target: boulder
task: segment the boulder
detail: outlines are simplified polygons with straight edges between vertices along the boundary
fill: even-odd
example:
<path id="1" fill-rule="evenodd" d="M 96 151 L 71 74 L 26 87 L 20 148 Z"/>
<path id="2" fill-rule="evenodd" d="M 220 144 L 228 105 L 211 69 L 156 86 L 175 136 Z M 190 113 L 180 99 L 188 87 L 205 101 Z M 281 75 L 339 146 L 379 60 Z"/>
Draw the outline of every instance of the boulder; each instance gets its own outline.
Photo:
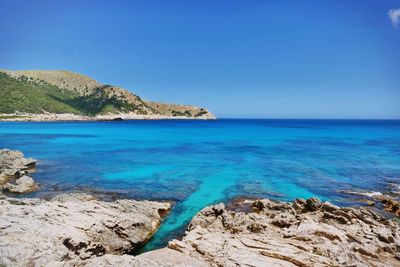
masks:
<path id="1" fill-rule="evenodd" d="M 17 150 L 1 149 L 0 150 L 0 172 L 4 175 L 12 176 L 17 174 L 18 172 L 25 171 L 31 168 L 36 164 L 37 160 L 36 160 L 32 158 L 25 158 L 23 153 Z"/>
<path id="2" fill-rule="evenodd" d="M 1 149 L 0 152 L 0 188 L 5 184 L 11 179 L 16 179 L 20 178 L 29 172 L 33 172 L 37 160 L 30 158 L 25 158 L 23 153 L 17 150 Z M 23 191 L 23 187 L 19 189 L 12 185 L 13 184 L 8 184 L 6 190 L 10 191 L 14 190 L 19 194 L 20 189 Z M 27 178 L 20 180 L 21 186 L 27 185 L 25 186 L 29 186 L 30 180 Z M 32 185 L 27 191 L 31 189 L 35 189 L 35 186 Z"/>
<path id="3" fill-rule="evenodd" d="M 322 203 L 319 199 L 314 197 L 314 198 L 307 199 L 306 201 L 305 208 L 309 211 L 315 211 L 319 209 L 322 205 Z"/>
<path id="4" fill-rule="evenodd" d="M 6 191 L 14 193 L 26 193 L 34 191 L 38 188 L 38 186 L 31 177 L 25 175 L 20 178 L 16 179 L 15 184 L 10 183 L 10 182 L 6 184 L 3 186 L 3 190 Z"/>

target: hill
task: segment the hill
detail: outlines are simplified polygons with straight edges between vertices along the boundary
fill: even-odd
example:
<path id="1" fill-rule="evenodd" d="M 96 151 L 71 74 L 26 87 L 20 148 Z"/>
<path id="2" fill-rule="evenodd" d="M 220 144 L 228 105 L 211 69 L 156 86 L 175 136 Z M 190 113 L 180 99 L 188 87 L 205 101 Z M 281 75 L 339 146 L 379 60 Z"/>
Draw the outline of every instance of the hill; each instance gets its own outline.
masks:
<path id="1" fill-rule="evenodd" d="M 16 71 L 0 70 L 0 114 L 4 114 L 0 118 L 19 118 L 49 115 L 68 114 L 77 115 L 71 117 L 76 119 L 88 117 L 120 116 L 126 118 L 198 118 L 209 119 L 214 116 L 206 109 L 185 105 L 167 104 L 163 103 L 143 101 L 140 97 L 125 89 L 115 86 L 103 84 L 89 77 L 80 74 L 67 71 Z"/>

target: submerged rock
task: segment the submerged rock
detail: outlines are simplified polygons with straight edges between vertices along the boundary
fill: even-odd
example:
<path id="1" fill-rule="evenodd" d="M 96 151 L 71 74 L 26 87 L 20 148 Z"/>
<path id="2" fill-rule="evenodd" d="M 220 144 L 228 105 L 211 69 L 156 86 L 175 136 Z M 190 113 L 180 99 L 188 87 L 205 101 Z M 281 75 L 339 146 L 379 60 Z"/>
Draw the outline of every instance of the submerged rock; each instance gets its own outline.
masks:
<path id="1" fill-rule="evenodd" d="M 392 213 L 396 215 L 396 216 L 400 216 L 400 201 L 395 199 L 395 198 L 388 195 L 381 195 L 379 196 L 375 196 L 373 199 L 378 202 L 380 202 L 383 206 L 384 210 Z"/>
<path id="2" fill-rule="evenodd" d="M 381 209 L 385 211 L 393 214 L 396 216 L 400 217 L 400 199 L 399 195 L 394 194 L 388 195 L 390 194 L 384 194 L 380 192 L 355 191 L 340 191 L 343 193 L 351 195 L 362 196 L 366 197 L 368 198 L 364 200 L 367 205 L 376 207 L 377 209 Z"/>
<path id="3" fill-rule="evenodd" d="M 34 190 L 38 187 L 29 176 L 23 176 L 27 173 L 33 170 L 37 161 L 37 160 L 30 158 L 25 158 L 23 153 L 17 150 L 1 149 L 0 152 L 0 187 L 7 191 L 18 193 L 30 192 Z M 14 184 L 9 182 L 10 179 L 16 179 Z M 3 187 L 4 183 L 6 185 Z"/>
<path id="4" fill-rule="evenodd" d="M 74 264 L 80 261 L 107 254 L 114 254 L 118 255 L 132 252 L 148 240 L 158 228 L 164 214 L 170 210 L 170 203 L 165 203 L 146 201 L 120 200 L 110 203 L 97 200 L 90 196 L 83 194 L 70 194 L 57 197 L 49 201 L 38 199 L 22 199 L 10 198 L 0 199 L 0 263 L 7 266 L 51 266 L 67 262 Z"/>

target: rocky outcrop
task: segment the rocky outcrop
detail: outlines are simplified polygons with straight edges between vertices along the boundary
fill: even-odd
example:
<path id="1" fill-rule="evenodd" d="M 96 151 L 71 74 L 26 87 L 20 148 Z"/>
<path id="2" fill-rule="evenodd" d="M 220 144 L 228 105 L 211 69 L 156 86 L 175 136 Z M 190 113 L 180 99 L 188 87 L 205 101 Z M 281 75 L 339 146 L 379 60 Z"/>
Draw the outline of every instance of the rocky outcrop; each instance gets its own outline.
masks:
<path id="1" fill-rule="evenodd" d="M 387 195 L 378 195 L 373 197 L 374 201 L 369 204 L 371 205 L 375 205 L 375 202 L 377 202 L 383 205 L 383 209 L 388 212 L 390 212 L 400 217 L 400 201 L 391 196 Z"/>
<path id="2" fill-rule="evenodd" d="M 279 203 L 268 200 L 243 201 L 243 209 L 247 211 L 249 204 L 253 212 L 246 213 L 227 209 L 223 203 L 205 208 L 194 217 L 189 225 L 188 230 L 182 240 L 172 240 L 166 248 L 145 253 L 136 257 L 127 255 L 122 256 L 108 255 L 79 262 L 78 266 L 237 266 L 398 266 L 400 262 L 400 249 L 399 222 L 394 220 L 388 220 L 377 214 L 364 208 L 341 208 L 326 202 L 322 202 L 315 197 L 307 200 L 299 199 L 292 203 Z"/>
<path id="3" fill-rule="evenodd" d="M 151 102 L 147 101 L 146 104 L 157 114 L 162 114 L 165 116 L 172 118 L 187 118 L 208 119 L 215 119 L 214 115 L 206 109 L 193 106 L 172 104 L 157 102 Z"/>
<path id="4" fill-rule="evenodd" d="M 340 191 L 341 193 L 361 197 L 359 201 L 364 202 L 369 206 L 373 206 L 377 209 L 383 210 L 387 212 L 391 213 L 396 216 L 400 217 L 400 194 L 391 192 L 386 192 L 386 194 L 379 192 L 357 191 L 349 191 L 343 190 L 345 191 Z"/>
<path id="5" fill-rule="evenodd" d="M 26 193 L 35 191 L 38 187 L 38 186 L 31 177 L 25 175 L 15 180 L 15 184 L 11 183 L 7 183 L 3 186 L 3 190 L 6 191 L 14 193 Z"/>
<path id="6" fill-rule="evenodd" d="M 25 158 L 23 153 L 17 150 L 1 149 L 0 152 L 0 187 L 4 190 L 17 193 L 21 193 L 33 191 L 37 188 L 37 184 L 33 180 L 31 177 L 24 175 L 33 171 L 35 167 L 37 160 L 30 158 Z"/>
<path id="7" fill-rule="evenodd" d="M 20 177 L 35 166 L 37 160 L 30 158 L 25 158 L 23 153 L 19 151 L 15 150 L 5 149 L 0 149 L 0 179 L 4 180 L 11 177 Z"/>
<path id="8" fill-rule="evenodd" d="M 182 240 L 171 240 L 166 248 L 144 253 L 138 256 L 119 255 L 133 250 L 137 244 L 145 241 L 156 228 L 161 218 L 159 214 L 165 212 L 169 207 L 168 203 L 138 202 L 126 200 L 109 203 L 100 202 L 87 195 L 64 195 L 51 201 L 6 199 L 0 202 L 0 252 L 6 264 L 10 264 L 12 258 L 23 264 L 39 264 L 57 266 L 226 266 L 398 266 L 400 262 L 400 241 L 399 222 L 395 220 L 388 220 L 370 210 L 363 208 L 343 208 L 312 198 L 307 200 L 299 199 L 292 203 L 280 203 L 267 200 L 245 200 L 242 203 L 244 211 L 251 207 L 251 212 L 231 211 L 221 204 L 208 207 L 199 212 L 192 220 Z M 31 221 L 27 223 L 28 216 Z"/>
<path id="9" fill-rule="evenodd" d="M 195 258 L 208 262 L 213 266 L 395 266 L 400 264 L 400 234 L 398 221 L 387 220 L 381 216 L 364 208 L 340 208 L 327 202 L 322 202 L 315 198 L 305 200 L 300 199 L 292 203 L 276 203 L 269 200 L 257 200 L 252 203 L 254 212 L 248 213 L 228 211 L 223 204 L 207 207 L 194 217 L 189 226 L 188 231 L 182 241 L 174 240 L 169 243 L 168 247 Z"/>
<path id="10" fill-rule="evenodd" d="M 38 199 L 22 199 L 8 198 L 0 199 L 0 265 L 13 266 L 61 266 L 65 264 L 75 265 L 82 261 L 107 254 L 121 255 L 132 252 L 149 239 L 158 228 L 163 216 L 170 210 L 170 204 L 150 201 L 120 200 L 113 202 L 105 202 L 94 199 L 92 196 L 83 194 L 70 194 L 59 196 L 49 201 Z"/>

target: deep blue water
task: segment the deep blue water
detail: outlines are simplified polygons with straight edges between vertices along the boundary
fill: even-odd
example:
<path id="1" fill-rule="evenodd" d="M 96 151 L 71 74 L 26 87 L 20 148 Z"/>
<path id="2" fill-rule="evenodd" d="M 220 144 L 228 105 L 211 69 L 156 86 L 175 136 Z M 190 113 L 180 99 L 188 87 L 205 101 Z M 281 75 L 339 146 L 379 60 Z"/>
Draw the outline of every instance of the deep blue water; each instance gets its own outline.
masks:
<path id="1" fill-rule="evenodd" d="M 292 200 L 298 197 L 305 198 L 315 196 L 343 205 L 349 204 L 351 199 L 339 191 L 349 189 L 362 189 L 376 191 L 386 191 L 389 184 L 400 185 L 400 121 L 310 120 L 232 120 L 209 121 L 152 121 L 29 123 L 0 123 L 0 146 L 24 151 L 26 155 L 39 159 L 38 170 L 33 176 L 41 185 L 41 190 L 31 195 L 45 197 L 58 192 L 87 190 L 92 189 L 119 193 L 124 197 L 140 199 L 171 200 L 175 202 L 174 209 L 159 231 L 147 246 L 148 249 L 165 245 L 165 241 L 175 236 L 197 211 L 212 203 L 230 200 L 237 196 L 267 197 L 282 200 Z"/>

